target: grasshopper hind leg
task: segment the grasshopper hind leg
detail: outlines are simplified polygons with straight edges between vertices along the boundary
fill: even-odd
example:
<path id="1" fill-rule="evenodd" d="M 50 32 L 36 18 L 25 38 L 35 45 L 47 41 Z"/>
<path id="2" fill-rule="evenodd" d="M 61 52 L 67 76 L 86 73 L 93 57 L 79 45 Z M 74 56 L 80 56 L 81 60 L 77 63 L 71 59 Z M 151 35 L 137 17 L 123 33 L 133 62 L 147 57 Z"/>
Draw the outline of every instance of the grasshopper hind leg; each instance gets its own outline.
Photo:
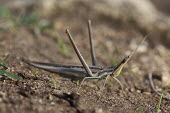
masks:
<path id="1" fill-rule="evenodd" d="M 97 60 L 95 54 L 93 42 L 92 31 L 91 24 L 91 20 L 88 20 L 88 31 L 89 35 L 90 49 L 91 57 L 92 61 L 92 65 L 95 66 L 97 65 Z"/>

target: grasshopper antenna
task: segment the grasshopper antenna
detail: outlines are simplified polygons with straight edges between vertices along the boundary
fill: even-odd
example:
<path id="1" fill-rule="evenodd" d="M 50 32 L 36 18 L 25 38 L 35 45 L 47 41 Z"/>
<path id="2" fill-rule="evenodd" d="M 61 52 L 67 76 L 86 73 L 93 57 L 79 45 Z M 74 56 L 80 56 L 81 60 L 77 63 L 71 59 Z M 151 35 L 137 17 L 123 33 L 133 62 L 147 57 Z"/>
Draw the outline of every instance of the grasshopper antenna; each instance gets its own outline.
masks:
<path id="1" fill-rule="evenodd" d="M 91 57 L 92 61 L 92 65 L 95 66 L 97 65 L 97 61 L 95 55 L 93 43 L 92 31 L 91 26 L 91 20 L 88 20 L 88 31 L 89 35 L 90 47 Z"/>
<path id="2" fill-rule="evenodd" d="M 114 77 L 118 76 L 121 72 L 124 66 L 130 59 L 137 50 L 141 44 L 149 35 L 145 36 L 144 38 L 139 44 L 131 53 L 131 54 L 126 57 L 118 64 L 116 66 L 114 69 L 112 75 L 113 73 Z"/>
<path id="3" fill-rule="evenodd" d="M 148 39 L 149 33 L 148 35 L 144 37 L 144 38 L 138 45 L 131 53 L 128 57 L 129 57 L 128 61 L 130 59 L 140 46 L 146 39 L 147 37 Z"/>
<path id="4" fill-rule="evenodd" d="M 68 38 L 69 38 L 72 45 L 80 61 L 88 75 L 93 76 L 93 75 L 89 67 L 85 61 L 79 50 L 75 44 L 75 43 L 68 29 L 66 29 L 66 34 L 67 32 Z"/>
<path id="5" fill-rule="evenodd" d="M 144 38 L 139 44 L 131 53 L 131 54 L 126 57 L 118 64 L 117 64 L 112 73 L 114 79 L 119 82 L 120 85 L 123 90 L 123 87 L 120 81 L 116 78 L 121 72 L 124 66 L 130 59 L 137 50 L 141 44 L 142 43 L 144 42 L 146 38 L 148 38 L 149 35 L 145 36 Z M 106 84 L 106 80 L 104 84 L 105 85 Z"/>

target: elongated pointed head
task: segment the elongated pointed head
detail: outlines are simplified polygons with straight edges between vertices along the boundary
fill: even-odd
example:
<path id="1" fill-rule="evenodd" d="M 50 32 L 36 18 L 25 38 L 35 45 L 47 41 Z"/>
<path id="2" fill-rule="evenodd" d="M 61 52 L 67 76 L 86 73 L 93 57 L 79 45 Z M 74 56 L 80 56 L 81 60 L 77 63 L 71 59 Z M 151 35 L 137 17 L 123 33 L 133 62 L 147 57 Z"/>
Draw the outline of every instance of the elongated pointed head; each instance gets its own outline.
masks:
<path id="1" fill-rule="evenodd" d="M 131 53 L 131 54 L 126 57 L 118 64 L 117 64 L 115 68 L 114 67 L 113 75 L 116 76 L 120 74 L 124 66 L 130 59 L 137 50 L 141 44 L 148 36 L 148 34 L 140 43 Z"/>

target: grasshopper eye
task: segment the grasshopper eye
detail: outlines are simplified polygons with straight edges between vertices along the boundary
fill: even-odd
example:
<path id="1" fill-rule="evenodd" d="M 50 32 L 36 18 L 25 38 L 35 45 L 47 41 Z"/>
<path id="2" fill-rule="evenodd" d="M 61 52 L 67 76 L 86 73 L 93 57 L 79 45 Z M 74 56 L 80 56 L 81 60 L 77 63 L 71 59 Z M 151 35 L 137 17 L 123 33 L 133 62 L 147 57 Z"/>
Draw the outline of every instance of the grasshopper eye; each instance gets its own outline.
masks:
<path id="1" fill-rule="evenodd" d="M 128 57 L 125 57 L 121 62 L 121 64 L 124 64 L 128 59 Z"/>
<path id="2" fill-rule="evenodd" d="M 125 58 L 124 59 L 122 63 L 124 63 L 128 61 L 130 57 L 130 55 Z"/>

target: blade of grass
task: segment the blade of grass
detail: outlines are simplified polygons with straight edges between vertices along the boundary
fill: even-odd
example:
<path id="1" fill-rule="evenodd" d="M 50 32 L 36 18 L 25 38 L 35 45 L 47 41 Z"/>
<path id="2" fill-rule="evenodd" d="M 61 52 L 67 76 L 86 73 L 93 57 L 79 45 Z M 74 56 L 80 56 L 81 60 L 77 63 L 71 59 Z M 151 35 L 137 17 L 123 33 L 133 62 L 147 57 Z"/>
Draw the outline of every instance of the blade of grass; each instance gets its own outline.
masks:
<path id="1" fill-rule="evenodd" d="M 96 85 L 102 80 L 106 78 L 101 78 L 97 80 Z"/>
<path id="2" fill-rule="evenodd" d="M 53 78 L 51 82 L 52 82 L 52 88 L 57 88 L 57 85 L 55 80 Z"/>
<path id="3" fill-rule="evenodd" d="M 9 54 L 3 59 L 4 63 L 10 56 Z"/>
<path id="4" fill-rule="evenodd" d="M 2 75 L 13 78 L 14 79 L 22 80 L 23 78 L 8 72 L 4 70 L 0 69 L 0 75 Z M 5 65 L 5 61 L 10 57 L 9 53 L 0 63 L 0 66 L 4 66 L 2 67 L 7 68 L 6 63 Z"/>
<path id="5" fill-rule="evenodd" d="M 60 47 L 60 53 L 64 56 L 66 57 L 68 52 L 66 47 L 63 41 L 60 37 L 57 37 L 57 42 Z"/>
<path id="6" fill-rule="evenodd" d="M 7 68 L 6 63 L 5 65 L 5 61 L 10 57 L 9 53 L 1 62 L 0 60 L 0 66 L 4 66 L 2 67 Z"/>
<path id="7" fill-rule="evenodd" d="M 5 71 L 6 70 L 1 70 L 0 68 L 0 75 L 2 75 L 13 78 L 13 79 L 22 80 L 23 80 L 23 78 L 13 74 Z"/>
<path id="8" fill-rule="evenodd" d="M 113 66 L 116 66 L 118 62 L 118 59 L 116 59 L 120 57 L 120 52 L 118 47 L 114 47 L 116 48 L 115 51 L 115 55 L 114 56 L 116 57 L 111 56 L 113 55 L 108 52 L 106 53 L 109 58 L 110 59 Z"/>
<path id="9" fill-rule="evenodd" d="M 1 5 L 0 6 L 0 19 L 5 19 L 6 20 L 11 24 L 13 25 L 9 27 L 9 30 L 13 32 L 11 33 L 15 33 L 13 34 L 16 35 L 18 34 L 17 27 L 17 22 L 15 18 L 14 17 L 14 16 L 10 10 Z M 3 25 L 2 28 L 3 29 L 4 29 Z"/>
<path id="10" fill-rule="evenodd" d="M 52 32 L 48 35 L 50 35 L 49 38 L 50 38 L 56 42 L 59 46 L 60 47 L 59 51 L 60 53 L 63 57 L 67 57 L 68 55 L 68 49 L 66 45 L 60 36 L 59 37 L 58 33 L 56 38 L 56 34 Z"/>
<path id="11" fill-rule="evenodd" d="M 116 58 L 119 58 L 120 54 L 119 48 L 117 46 L 116 48 L 114 56 L 115 56 L 114 58 L 113 55 L 108 52 L 102 47 L 99 46 L 101 51 L 103 52 L 101 53 L 104 53 L 108 58 L 109 56 L 109 60 L 110 60 L 112 65 L 115 66 L 117 65 L 118 61 Z"/>
<path id="12" fill-rule="evenodd" d="M 110 59 L 113 66 L 116 66 L 117 62 L 117 61 L 114 57 L 109 54 L 108 55 L 109 59 Z"/>
<path id="13" fill-rule="evenodd" d="M 10 22 L 14 24 L 15 24 L 15 20 L 10 10 L 1 5 L 0 6 L 0 17 L 2 18 L 9 19 Z"/>
<path id="14" fill-rule="evenodd" d="M 21 24 L 23 26 L 37 26 L 39 21 L 40 13 L 38 12 L 33 12 L 35 13 L 30 13 L 32 14 L 28 15 L 21 19 L 20 25 Z"/>
<path id="15" fill-rule="evenodd" d="M 109 57 L 111 61 L 113 66 L 116 66 L 118 62 L 118 59 L 116 59 L 120 57 L 120 51 L 118 47 L 114 47 L 117 49 L 115 49 L 115 53 L 114 55 L 115 57 L 112 56 L 112 53 L 111 55 L 108 51 L 107 53 L 108 58 Z"/>
<path id="16" fill-rule="evenodd" d="M 39 24 L 38 27 L 40 30 L 41 31 L 45 31 L 43 30 L 49 29 L 53 27 L 53 23 L 47 23 L 43 24 Z"/>
<path id="17" fill-rule="evenodd" d="M 38 73 L 39 69 L 37 67 L 36 69 L 33 73 L 33 75 L 37 77 L 38 75 Z"/>
<path id="18" fill-rule="evenodd" d="M 163 93 L 162 93 L 159 100 L 157 108 L 157 113 L 160 113 L 161 111 L 160 107 L 161 107 L 162 100 L 163 96 Z"/>
<path id="19" fill-rule="evenodd" d="M 119 58 L 120 54 L 120 49 L 118 47 L 114 47 L 116 48 L 115 52 L 116 50 L 116 54 Z"/>

